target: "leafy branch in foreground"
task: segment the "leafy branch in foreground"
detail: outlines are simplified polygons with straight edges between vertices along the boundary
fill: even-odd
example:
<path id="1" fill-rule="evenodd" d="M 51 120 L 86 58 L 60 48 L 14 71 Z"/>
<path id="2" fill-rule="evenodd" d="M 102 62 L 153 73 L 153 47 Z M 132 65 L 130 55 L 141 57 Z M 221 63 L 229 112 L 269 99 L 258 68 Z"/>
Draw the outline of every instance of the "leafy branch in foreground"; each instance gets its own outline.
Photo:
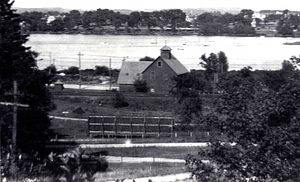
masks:
<path id="1" fill-rule="evenodd" d="M 250 179 L 253 181 L 285 181 L 289 180 L 296 181 L 300 179 L 300 119 L 299 115 L 300 97 L 300 71 L 294 70 L 286 83 L 281 85 L 278 91 L 270 89 L 265 85 L 252 77 L 250 69 L 234 73 L 234 75 L 229 75 L 220 81 L 219 88 L 225 92 L 216 103 L 216 112 L 211 114 L 204 118 L 206 124 L 217 129 L 228 136 L 228 142 L 215 141 L 211 141 L 209 148 L 201 149 L 198 156 L 189 156 L 187 159 L 188 168 L 199 181 L 246 181 Z M 209 159 L 210 163 L 205 163 L 201 159 Z"/>

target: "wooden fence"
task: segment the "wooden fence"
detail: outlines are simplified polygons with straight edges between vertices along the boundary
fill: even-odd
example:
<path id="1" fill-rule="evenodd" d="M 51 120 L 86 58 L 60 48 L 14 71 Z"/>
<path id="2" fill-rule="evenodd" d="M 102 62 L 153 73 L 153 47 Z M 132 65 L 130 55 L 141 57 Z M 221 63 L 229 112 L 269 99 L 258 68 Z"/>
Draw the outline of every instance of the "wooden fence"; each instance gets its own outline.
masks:
<path id="1" fill-rule="evenodd" d="M 88 135 L 91 137 L 98 135 L 103 137 L 108 136 L 120 136 L 127 137 L 139 136 L 143 137 L 148 136 L 155 135 L 159 137 L 162 135 L 167 136 L 173 136 L 174 130 L 174 117 L 147 117 L 125 116 L 90 116 L 88 120 Z"/>

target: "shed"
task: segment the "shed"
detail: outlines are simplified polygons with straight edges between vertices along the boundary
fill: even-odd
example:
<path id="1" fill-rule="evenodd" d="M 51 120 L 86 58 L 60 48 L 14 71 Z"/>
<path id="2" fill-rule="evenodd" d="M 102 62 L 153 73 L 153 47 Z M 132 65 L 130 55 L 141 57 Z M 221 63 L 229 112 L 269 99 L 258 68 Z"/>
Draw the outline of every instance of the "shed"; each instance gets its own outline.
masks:
<path id="1" fill-rule="evenodd" d="M 54 85 L 54 90 L 58 91 L 62 91 L 64 89 L 63 82 L 62 82 L 59 80 L 55 82 Z"/>

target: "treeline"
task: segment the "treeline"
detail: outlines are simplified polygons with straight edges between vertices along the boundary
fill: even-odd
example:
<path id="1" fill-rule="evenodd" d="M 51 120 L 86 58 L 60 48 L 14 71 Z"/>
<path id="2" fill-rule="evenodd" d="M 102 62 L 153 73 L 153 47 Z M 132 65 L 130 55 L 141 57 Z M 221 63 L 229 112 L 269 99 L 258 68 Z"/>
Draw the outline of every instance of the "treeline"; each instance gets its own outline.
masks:
<path id="1" fill-rule="evenodd" d="M 112 82 L 116 82 L 120 71 L 119 69 L 109 69 L 108 67 L 104 66 L 95 66 L 95 69 L 81 69 L 81 70 L 77 67 L 76 66 L 72 66 L 67 69 L 61 70 L 58 71 L 54 65 L 49 66 L 43 70 L 50 75 L 51 75 L 51 78 L 52 82 L 58 81 L 56 80 L 59 79 L 62 81 L 78 81 L 79 77 L 79 73 L 81 76 L 81 80 L 85 82 L 93 81 L 97 80 L 96 81 L 101 82 L 98 77 L 107 77 L 111 76 L 111 80 Z M 61 76 L 59 75 L 63 74 L 66 76 Z"/>
<path id="2" fill-rule="evenodd" d="M 111 33 L 131 33 L 135 34 L 168 33 L 166 32 L 175 33 L 191 33 L 205 35 L 252 35 L 256 34 L 255 27 L 264 27 L 267 23 L 274 22 L 277 24 L 276 31 L 282 35 L 293 35 L 296 31 L 300 32 L 299 27 L 300 21 L 300 17 L 297 15 L 290 14 L 288 10 L 283 11 L 283 14 L 268 14 L 263 20 L 259 18 L 253 18 L 254 12 L 250 9 L 243 9 L 237 14 L 214 12 L 206 12 L 199 15 L 186 15 L 186 13 L 179 9 L 163 10 L 150 12 L 138 11 L 132 12 L 129 14 L 123 14 L 107 9 L 98 9 L 95 11 L 86 11 L 81 13 L 77 10 L 73 10 L 67 13 L 61 13 L 57 11 L 51 11 L 47 13 L 37 12 L 25 12 L 21 14 L 23 31 L 36 32 L 58 32 L 81 33 L 96 33 L 100 34 Z"/>
<path id="3" fill-rule="evenodd" d="M 137 29 L 140 27 L 146 27 L 149 29 L 152 27 L 159 27 L 163 29 L 163 27 L 168 26 L 172 27 L 173 31 L 178 27 L 191 27 L 190 23 L 186 21 L 186 15 L 183 11 L 178 9 L 157 11 L 151 12 L 133 12 L 128 15 L 106 9 L 98 9 L 95 11 L 87 11 L 81 14 L 78 10 L 73 10 L 68 13 L 50 12 L 46 13 L 36 12 L 25 12 L 21 14 L 23 22 L 23 29 L 31 31 L 51 31 L 55 32 L 62 31 L 72 31 L 77 30 L 81 28 L 88 30 L 98 28 L 102 29 L 106 26 L 112 26 L 117 30 L 122 27 L 126 28 L 128 32 L 133 28 Z M 54 17 L 53 21 L 50 19 Z"/>

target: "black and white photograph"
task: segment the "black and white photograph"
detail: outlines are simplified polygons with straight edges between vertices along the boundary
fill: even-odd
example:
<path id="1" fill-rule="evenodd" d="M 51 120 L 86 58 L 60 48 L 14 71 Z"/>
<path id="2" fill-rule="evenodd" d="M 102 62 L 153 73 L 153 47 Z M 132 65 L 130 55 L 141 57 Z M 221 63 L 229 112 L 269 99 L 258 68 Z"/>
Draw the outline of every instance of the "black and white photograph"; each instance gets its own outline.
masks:
<path id="1" fill-rule="evenodd" d="M 62 0 L 0 0 L 0 163 L 0 182 L 300 182 L 300 0 L 273 1 L 203 0 L 86 0 L 82 1 Z"/>

